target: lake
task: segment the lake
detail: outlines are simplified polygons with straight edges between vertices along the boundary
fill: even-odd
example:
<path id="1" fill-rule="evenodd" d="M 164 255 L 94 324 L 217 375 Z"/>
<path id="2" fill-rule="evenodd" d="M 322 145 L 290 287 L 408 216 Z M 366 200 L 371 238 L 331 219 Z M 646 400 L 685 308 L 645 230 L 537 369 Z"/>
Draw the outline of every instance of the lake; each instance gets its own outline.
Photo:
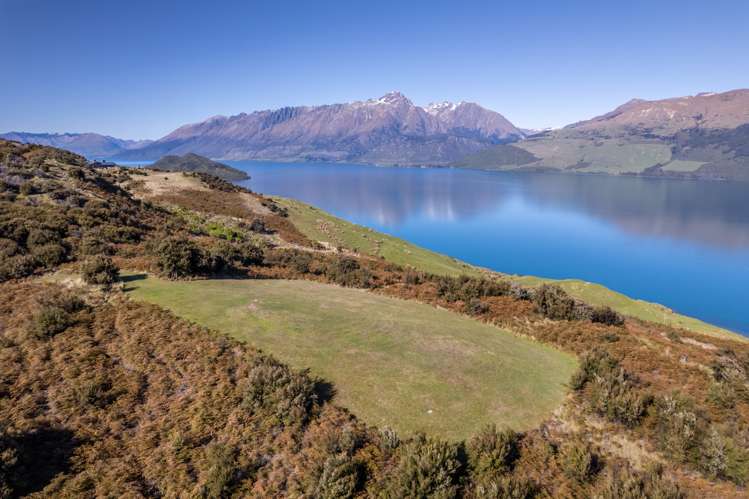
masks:
<path id="1" fill-rule="evenodd" d="M 552 278 L 576 278 L 599 283 L 630 296 L 663 304 L 677 311 L 745 334 L 749 333 L 749 183 L 701 182 L 606 176 L 492 172 L 439 168 L 396 168 L 335 164 L 298 164 L 259 162 L 227 162 L 250 173 L 252 180 L 242 183 L 259 192 L 301 199 L 345 219 L 402 238 L 419 245 L 477 265 L 507 273 L 535 275 Z"/>

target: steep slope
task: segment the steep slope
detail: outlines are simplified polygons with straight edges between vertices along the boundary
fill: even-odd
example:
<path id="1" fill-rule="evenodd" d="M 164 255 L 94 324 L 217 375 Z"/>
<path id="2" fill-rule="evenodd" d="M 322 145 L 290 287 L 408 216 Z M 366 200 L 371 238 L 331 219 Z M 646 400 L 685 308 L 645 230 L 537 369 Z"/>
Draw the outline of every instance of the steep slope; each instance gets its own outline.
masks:
<path id="1" fill-rule="evenodd" d="M 4 134 L 0 134 L 0 138 L 21 142 L 63 148 L 92 159 L 110 158 L 125 151 L 147 146 L 151 141 L 147 140 L 128 140 L 92 133 L 70 133 L 58 134 L 40 133 L 10 132 Z"/>
<path id="2" fill-rule="evenodd" d="M 470 103 L 448 104 L 423 108 L 415 105 L 399 92 L 391 92 L 378 99 L 312 107 L 289 107 L 227 117 L 217 116 L 202 122 L 183 126 L 147 147 L 122 154 L 123 159 L 155 159 L 164 155 L 192 152 L 218 159 L 325 160 L 396 164 L 443 164 L 497 143 L 516 140 L 524 135 L 500 114 Z"/>
<path id="3" fill-rule="evenodd" d="M 722 93 L 705 93 L 691 96 L 651 101 L 634 99 L 606 114 L 559 129 L 535 135 L 522 142 L 510 145 L 501 144 L 468 156 L 454 164 L 458 166 L 493 169 L 557 170 L 570 172 L 624 174 L 699 179 L 749 180 L 749 90 L 735 90 Z"/>

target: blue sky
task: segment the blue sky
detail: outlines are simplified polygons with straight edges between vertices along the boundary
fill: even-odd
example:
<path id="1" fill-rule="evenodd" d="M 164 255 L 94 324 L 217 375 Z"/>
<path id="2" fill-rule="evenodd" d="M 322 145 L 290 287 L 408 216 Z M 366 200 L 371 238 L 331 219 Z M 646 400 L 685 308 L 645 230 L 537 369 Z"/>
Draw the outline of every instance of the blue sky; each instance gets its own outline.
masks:
<path id="1" fill-rule="evenodd" d="M 418 104 L 444 100 L 471 100 L 500 112 L 521 127 L 558 126 L 600 114 L 634 97 L 657 98 L 749 87 L 749 1 L 578 1 L 446 2 L 439 0 L 421 2 L 305 1 L 275 1 L 0 0 L 0 45 L 3 49 L 0 76 L 0 130 L 98 132 L 126 138 L 158 138 L 180 125 L 218 114 L 233 114 L 288 105 L 313 105 L 377 97 L 391 90 L 400 90 Z"/>

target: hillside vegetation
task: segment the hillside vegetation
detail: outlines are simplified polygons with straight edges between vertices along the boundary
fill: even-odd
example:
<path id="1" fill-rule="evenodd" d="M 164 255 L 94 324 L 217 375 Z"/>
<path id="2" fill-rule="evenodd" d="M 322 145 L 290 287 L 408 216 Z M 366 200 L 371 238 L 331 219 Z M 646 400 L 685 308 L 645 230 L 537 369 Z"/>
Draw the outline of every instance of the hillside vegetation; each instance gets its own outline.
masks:
<path id="1" fill-rule="evenodd" d="M 615 310 L 579 301 L 557 285 L 524 286 L 496 274 L 450 276 L 430 273 L 345 248 L 332 248 L 306 235 L 292 222 L 289 210 L 272 199 L 206 175 L 90 167 L 80 156 L 49 148 L 0 141 L 0 366 L 0 496 L 73 497 L 520 497 L 744 497 L 749 476 L 749 344 L 727 337 L 715 337 L 619 314 Z M 578 359 L 563 403 L 537 427 L 520 430 L 489 425 L 458 442 L 433 433 L 416 434 L 377 426 L 338 404 L 336 383 L 311 371 L 298 371 L 272 356 L 293 352 L 295 342 L 269 343 L 262 354 L 230 336 L 239 322 L 215 324 L 224 330 L 206 330 L 156 306 L 134 302 L 125 291 L 135 286 L 163 282 L 164 287 L 214 286 L 221 278 L 246 287 L 257 303 L 223 293 L 201 295 L 184 314 L 215 308 L 230 316 L 237 306 L 249 324 L 279 324 L 263 333 L 296 340 L 302 349 L 306 338 L 294 338 L 294 327 L 315 334 L 364 334 L 350 316 L 376 330 L 384 319 L 371 309 L 356 311 L 354 292 L 373 308 L 392 307 L 390 324 L 404 346 L 398 369 L 425 368 L 407 352 L 429 350 L 431 366 L 452 366 L 453 383 L 470 387 L 458 395 L 477 403 L 470 390 L 485 390 L 487 408 L 509 394 L 492 392 L 492 386 L 471 386 L 478 374 L 460 376 L 460 348 L 480 345 L 497 353 L 495 365 L 485 360 L 486 375 L 518 384 L 544 373 L 542 361 L 518 375 L 501 367 L 532 364 L 528 352 L 556 349 Z M 462 324 L 445 332 L 448 342 L 404 322 L 398 311 L 413 304 L 422 323 Z M 447 425 L 449 431 L 472 426 L 474 415 L 457 412 Z M 171 281 L 120 281 L 133 270 Z M 345 372 L 352 380 L 366 371 L 363 361 Z M 504 352 L 527 352 L 516 360 L 498 354 Z M 355 344 L 377 358 L 370 342 Z M 336 354 L 329 363 L 346 363 L 346 354 Z"/>

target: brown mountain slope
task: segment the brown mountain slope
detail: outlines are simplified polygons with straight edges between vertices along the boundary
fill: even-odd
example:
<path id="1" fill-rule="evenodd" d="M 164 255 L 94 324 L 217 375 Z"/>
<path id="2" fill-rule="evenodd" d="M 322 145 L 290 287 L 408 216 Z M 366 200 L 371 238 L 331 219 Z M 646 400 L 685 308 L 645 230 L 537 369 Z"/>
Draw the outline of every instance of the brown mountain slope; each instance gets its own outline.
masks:
<path id="1" fill-rule="evenodd" d="M 560 171 L 565 172 L 622 174 L 697 179 L 749 181 L 749 90 L 736 90 L 722 93 L 705 93 L 691 96 L 652 101 L 634 99 L 606 114 L 559 129 L 535 135 L 521 142 L 498 145 L 468 156 L 453 164 L 464 167 L 504 170 Z"/>
<path id="2" fill-rule="evenodd" d="M 524 135 L 500 114 L 471 103 L 450 104 L 442 106 L 418 107 L 399 92 L 391 92 L 378 99 L 312 107 L 289 107 L 227 117 L 217 116 L 202 122 L 183 126 L 144 148 L 123 154 L 122 159 L 136 158 L 155 159 L 166 154 L 196 153 L 213 158 L 238 160 L 245 159 L 305 160 L 311 159 L 396 164 L 443 164 L 496 143 L 519 139 Z"/>
<path id="3" fill-rule="evenodd" d="M 703 93 L 692 96 L 655 100 L 634 99 L 603 115 L 570 125 L 565 128 L 577 131 L 614 131 L 618 129 L 638 129 L 647 130 L 660 135 L 670 136 L 678 131 L 695 128 L 722 129 L 732 129 L 749 122 L 749 89 L 740 89 L 721 93 Z"/>

